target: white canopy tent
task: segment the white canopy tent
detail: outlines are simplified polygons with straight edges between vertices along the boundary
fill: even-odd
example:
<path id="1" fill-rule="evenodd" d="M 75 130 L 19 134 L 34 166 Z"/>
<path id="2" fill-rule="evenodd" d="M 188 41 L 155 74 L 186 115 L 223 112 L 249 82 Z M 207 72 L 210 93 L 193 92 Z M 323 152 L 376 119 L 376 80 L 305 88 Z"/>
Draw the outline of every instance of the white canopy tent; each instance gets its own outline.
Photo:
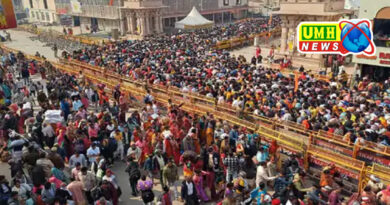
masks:
<path id="1" fill-rule="evenodd" d="M 205 28 L 212 27 L 214 24 L 214 22 L 207 19 L 201 15 L 195 7 L 193 7 L 190 13 L 183 19 L 182 20 L 175 23 L 175 28 L 182 29 L 190 29 Z"/>

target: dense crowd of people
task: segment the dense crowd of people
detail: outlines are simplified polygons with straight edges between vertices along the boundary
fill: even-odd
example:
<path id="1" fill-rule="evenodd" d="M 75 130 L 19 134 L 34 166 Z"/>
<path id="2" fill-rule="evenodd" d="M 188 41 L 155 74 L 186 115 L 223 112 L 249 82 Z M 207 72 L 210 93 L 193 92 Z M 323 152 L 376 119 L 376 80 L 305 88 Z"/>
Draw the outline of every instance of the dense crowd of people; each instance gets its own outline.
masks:
<path id="1" fill-rule="evenodd" d="M 119 86 L 112 91 L 113 103 L 109 101 L 104 85 L 92 85 L 81 74 L 73 76 L 53 70 L 49 65 L 26 60 L 22 54 L 2 54 L 1 105 L 1 119 L 2 159 L 10 164 L 12 178 L 8 181 L 4 175 L 0 175 L 0 204 L 119 204 L 122 191 L 115 174 L 111 169 L 114 164 L 125 161 L 127 165 L 124 171 L 128 173 L 131 192 L 133 196 L 140 196 L 145 204 L 154 203 L 168 205 L 175 200 L 180 200 L 186 204 L 197 204 L 211 202 L 223 204 L 340 204 L 344 199 L 341 194 L 342 179 L 332 165 L 323 168 L 319 186 L 305 187 L 302 160 L 298 155 L 291 155 L 277 167 L 277 162 L 281 160 L 279 149 L 275 141 L 268 142 L 253 132 L 237 126 L 233 126 L 222 120 L 217 120 L 211 115 L 200 116 L 184 112 L 169 100 L 166 110 L 154 101 L 154 97 L 148 93 L 143 100 L 146 106 L 141 110 L 134 111 L 126 118 L 129 106 L 134 99 L 122 93 Z M 389 204 L 390 188 L 385 186 L 373 175 L 367 186 L 361 195 L 351 197 L 350 202 L 369 204 Z M 29 74 L 34 75 L 34 70 L 46 68 L 48 72 L 46 83 L 37 85 L 29 76 L 23 75 L 25 68 Z M 158 183 L 164 191 L 158 195 L 154 190 Z M 60 109 L 61 114 L 54 117 L 47 113 Z"/>
<path id="2" fill-rule="evenodd" d="M 373 175 L 362 192 L 345 198 L 344 179 L 333 164 L 323 167 L 319 183 L 308 183 L 301 156 L 282 152 L 275 141 L 270 141 L 251 130 L 216 119 L 212 114 L 198 115 L 184 111 L 170 100 L 166 105 L 157 103 L 150 92 L 140 100 L 121 92 L 120 85 L 110 91 L 102 84 L 94 85 L 85 78 L 81 71 L 77 76 L 58 72 L 48 63 L 43 64 L 26 59 L 21 52 L 16 54 L 1 52 L 0 109 L 1 159 L 11 165 L 11 178 L 0 175 L 0 205 L 39 204 L 37 205 L 74 204 L 118 205 L 128 194 L 113 169 L 118 164 L 125 163 L 127 167 L 123 171 L 128 173 L 129 188 L 134 198 L 140 196 L 145 204 L 171 205 L 176 199 L 188 205 L 211 203 L 226 205 L 245 204 L 328 204 L 332 205 L 351 204 L 390 204 L 390 186 L 386 186 Z M 146 79 L 152 84 L 160 84 L 180 87 L 183 92 L 196 92 L 217 98 L 218 102 L 226 102 L 239 109 L 280 120 L 293 120 L 305 125 L 309 129 L 326 129 L 330 132 L 350 137 L 349 141 L 377 140 L 387 136 L 387 98 L 388 82 L 382 84 L 361 80 L 356 88 L 349 89 L 338 81 L 322 82 L 305 73 L 301 73 L 298 90 L 294 91 L 294 80 L 285 76 L 281 72 L 248 63 L 241 57 L 237 59 L 225 52 L 209 53 L 206 37 L 200 38 L 196 31 L 172 37 L 157 37 L 137 42 L 125 42 L 75 53 L 78 59 L 125 73 L 134 79 Z M 42 81 L 33 81 L 30 76 L 41 74 Z M 239 25 L 237 30 L 231 27 L 232 35 L 241 35 Z M 131 112 L 128 107 L 141 104 L 136 101 L 142 101 L 142 107 L 134 107 Z M 156 193 L 156 186 L 161 186 L 162 193 Z M 288 159 L 282 160 L 281 154 L 287 155 Z M 165 48 L 171 44 L 171 50 Z"/>
<path id="3" fill-rule="evenodd" d="M 307 73 L 303 72 L 299 78 L 299 89 L 295 90 L 295 81 L 289 76 L 284 76 L 279 70 L 271 70 L 260 65 L 263 57 L 274 57 L 273 49 L 267 54 L 262 54 L 261 49 L 257 49 L 256 55 L 249 63 L 243 56 L 231 56 L 228 52 L 214 49 L 213 45 L 219 40 L 261 32 L 278 25 L 280 20 L 274 16 L 270 23 L 268 18 L 241 22 L 224 27 L 217 27 L 211 31 L 204 29 L 173 36 L 166 35 L 151 37 L 141 41 L 124 41 L 74 52 L 72 58 L 113 70 L 135 80 L 144 80 L 152 84 L 178 87 L 184 92 L 193 92 L 202 94 L 209 97 L 215 98 L 218 103 L 229 103 L 236 109 L 281 121 L 292 121 L 302 125 L 307 129 L 317 130 L 322 129 L 329 133 L 338 135 L 346 141 L 352 143 L 368 141 L 378 142 L 383 145 L 390 145 L 390 131 L 388 125 L 390 118 L 389 108 L 390 104 L 388 81 L 382 82 L 370 82 L 367 78 L 355 79 L 355 86 L 348 86 L 348 76 L 344 70 L 338 68 L 343 64 L 343 59 L 332 55 L 325 59 L 327 65 L 333 67 L 332 81 L 324 82 L 317 80 Z"/>

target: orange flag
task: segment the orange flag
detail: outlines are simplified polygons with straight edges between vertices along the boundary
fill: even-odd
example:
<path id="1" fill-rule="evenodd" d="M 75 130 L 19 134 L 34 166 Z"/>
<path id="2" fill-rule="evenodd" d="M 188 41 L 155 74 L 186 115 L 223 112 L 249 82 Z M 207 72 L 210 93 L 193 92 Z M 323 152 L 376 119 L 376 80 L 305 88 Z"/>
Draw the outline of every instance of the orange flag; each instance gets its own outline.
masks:
<path id="1" fill-rule="evenodd" d="M 299 78 L 298 74 L 295 74 L 295 83 L 294 92 L 297 92 L 298 90 L 299 82 Z"/>
<path id="2" fill-rule="evenodd" d="M 268 24 L 271 25 L 272 23 L 272 14 L 270 14 L 270 16 Z"/>
<path id="3" fill-rule="evenodd" d="M 110 0 L 109 5 L 110 6 L 112 6 L 114 2 L 114 0 Z"/>

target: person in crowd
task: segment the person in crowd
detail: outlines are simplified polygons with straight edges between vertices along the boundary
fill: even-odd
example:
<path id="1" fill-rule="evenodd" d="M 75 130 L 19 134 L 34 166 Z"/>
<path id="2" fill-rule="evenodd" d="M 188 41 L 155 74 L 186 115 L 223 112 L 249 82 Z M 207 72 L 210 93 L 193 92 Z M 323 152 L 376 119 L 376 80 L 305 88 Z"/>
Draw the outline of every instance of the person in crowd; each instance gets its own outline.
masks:
<path id="1" fill-rule="evenodd" d="M 1 53 L 5 59 L 0 67 L 14 74 L 28 70 L 30 76 L 26 79 L 8 78 L 1 78 L 0 97 L 0 146 L 8 141 L 6 134 L 9 129 L 32 136 L 30 142 L 16 143 L 22 137 L 11 137 L 13 155 L 24 160 L 20 168 L 27 168 L 32 180 L 31 198 L 16 182 L 11 188 L 1 180 L 1 202 L 42 201 L 62 204 L 71 198 L 76 204 L 118 204 L 121 193 L 117 176 L 112 173 L 110 166 L 118 167 L 115 156 L 130 158 L 126 170 L 129 174 L 131 189 L 134 196 L 140 191 L 144 202 L 149 203 L 153 192 L 153 187 L 146 178 L 142 177 L 140 167 L 144 167 L 151 177 L 159 174 L 160 184 L 164 192 L 159 202 L 170 204 L 179 197 L 175 185 L 180 176 L 180 165 L 184 165 L 185 179 L 182 183 L 181 199 L 188 204 L 196 204 L 209 201 L 220 201 L 224 197 L 223 204 L 232 204 L 239 201 L 245 204 L 255 200 L 263 204 L 278 203 L 270 199 L 271 181 L 275 180 L 274 186 L 275 196 L 281 204 L 302 202 L 306 194 L 311 202 L 324 203 L 320 191 L 334 185 L 328 196 L 330 204 L 339 204 L 342 200 L 331 171 L 324 171 L 319 187 L 304 189 L 301 158 L 290 155 L 279 171 L 275 165 L 280 159 L 278 145 L 266 142 L 253 131 L 249 131 L 228 121 L 219 120 L 210 113 L 199 115 L 185 112 L 185 104 L 177 105 L 171 98 L 165 110 L 156 101 L 161 98 L 149 87 L 144 100 L 131 99 L 128 104 L 127 94 L 121 86 L 116 86 L 112 102 L 106 85 L 94 85 L 84 73 L 72 75 L 60 72 L 48 63 L 31 60 Z M 250 33 L 263 31 L 264 19 L 234 24 L 222 30 L 219 26 L 211 31 L 200 30 L 188 35 L 180 32 L 177 36 L 162 35 L 158 37 L 149 37 L 140 41 L 120 41 L 75 51 L 69 58 L 104 67 L 108 73 L 118 73 L 135 81 L 149 81 L 147 86 L 165 86 L 176 87 L 186 93 L 203 95 L 222 103 L 235 107 L 243 118 L 258 116 L 273 119 L 278 122 L 293 121 L 315 131 L 325 130 L 328 135 L 340 136 L 350 143 L 364 144 L 370 141 L 378 142 L 382 145 L 388 144 L 389 99 L 386 93 L 389 88 L 388 81 L 381 84 L 363 78 L 356 87 L 347 87 L 344 80 L 331 79 L 326 83 L 303 71 L 299 75 L 297 91 L 293 79 L 276 70 L 257 65 L 256 58 L 248 64 L 243 56 L 236 57 L 224 51 L 212 48 L 217 41 L 235 36 L 247 38 Z M 35 68 L 47 68 L 46 89 L 37 88 L 40 108 L 26 117 L 27 104 L 34 101 L 30 79 Z M 379 191 L 377 197 L 385 203 L 388 190 L 371 186 L 362 191 L 371 200 L 375 192 Z M 61 110 L 63 119 L 58 123 L 50 123 L 43 112 L 51 109 Z M 128 106 L 139 108 L 141 112 L 129 110 Z M 88 113 L 93 103 L 97 112 Z M 253 198 L 249 196 L 254 186 L 256 191 Z M 11 193 L 18 190 L 18 196 L 14 198 Z M 19 170 L 13 166 L 12 176 Z M 3 83 L 10 87 L 9 92 L 4 88 Z M 67 161 L 71 172 L 64 166 Z M 68 173 L 75 181 L 67 179 Z M 172 45 L 172 49 L 166 49 L 166 45 Z M 378 184 L 377 180 L 372 180 L 373 185 Z M 169 191 L 174 185 L 174 192 Z M 226 196 L 219 197 L 220 192 Z"/>
<path id="2" fill-rule="evenodd" d="M 172 158 L 170 159 L 169 159 L 167 164 L 168 165 L 164 166 L 162 173 L 163 177 L 163 184 L 169 187 L 169 188 L 173 187 L 174 192 L 174 196 L 173 200 L 178 199 L 177 181 L 179 180 L 179 174 L 177 166 L 174 163 Z"/>
<path id="3" fill-rule="evenodd" d="M 390 202 L 390 185 L 387 185 L 387 187 L 379 192 L 377 194 L 377 198 L 378 198 L 380 203 L 383 204 L 389 204 Z"/>
<path id="4" fill-rule="evenodd" d="M 163 186 L 163 193 L 161 197 L 161 205 L 172 205 L 171 193 L 169 187 L 167 186 Z"/>
<path id="5" fill-rule="evenodd" d="M 67 188 L 66 183 L 62 183 L 60 187 L 56 189 L 55 202 L 61 205 L 65 205 L 69 203 L 74 203 L 74 200 L 73 202 L 71 194 Z"/>
<path id="6" fill-rule="evenodd" d="M 55 200 L 56 190 L 55 185 L 50 183 L 51 182 L 46 182 L 44 186 L 44 188 L 41 193 L 41 197 L 43 202 L 47 204 L 53 204 Z"/>
<path id="7" fill-rule="evenodd" d="M 260 162 L 259 166 L 257 167 L 256 180 L 256 184 L 258 184 L 265 183 L 265 185 L 268 181 L 272 181 L 274 180 L 279 176 L 270 176 L 268 175 L 267 166 L 266 162 L 262 161 L 264 162 Z"/>
<path id="8" fill-rule="evenodd" d="M 230 182 L 235 178 L 237 177 L 239 169 L 238 159 L 237 157 L 232 150 L 230 150 L 228 156 L 223 160 L 223 164 L 227 167 L 226 181 L 229 182 Z"/>
<path id="9" fill-rule="evenodd" d="M 195 185 L 192 180 L 191 177 L 186 177 L 184 181 L 183 179 L 181 191 L 181 198 L 185 203 L 186 204 L 193 204 L 191 205 L 199 204 L 199 199 L 197 194 Z"/>
<path id="10" fill-rule="evenodd" d="M 160 177 L 160 182 L 161 186 L 164 186 L 163 173 L 163 169 L 165 166 L 168 160 L 167 159 L 164 155 L 162 155 L 161 151 L 158 149 L 156 149 L 155 154 L 153 158 L 153 165 L 154 173 L 158 173 L 159 179 Z"/>
<path id="11" fill-rule="evenodd" d="M 154 199 L 154 194 L 152 188 L 153 188 L 153 184 L 151 180 L 147 179 L 145 175 L 144 175 L 140 178 L 142 179 L 138 181 L 137 188 L 141 193 L 141 197 L 145 205 L 151 203 Z"/>
<path id="12" fill-rule="evenodd" d="M 372 190 L 372 188 L 370 186 L 366 186 L 363 190 L 362 195 L 361 193 L 362 200 L 362 202 L 363 200 L 365 204 L 370 204 L 372 205 L 377 204 L 377 200 L 376 195 Z"/>
<path id="13" fill-rule="evenodd" d="M 341 195 L 341 191 L 344 186 L 342 183 L 338 183 L 338 187 L 330 193 L 328 201 L 328 204 L 333 205 L 341 205 L 343 201 L 343 197 Z"/>
<path id="14" fill-rule="evenodd" d="M 51 175 L 52 174 L 51 171 L 54 166 L 54 165 L 51 160 L 47 159 L 46 154 L 42 152 L 40 155 L 40 158 L 36 161 L 36 165 L 42 167 L 43 170 L 46 178 L 49 178 Z"/>
<path id="15" fill-rule="evenodd" d="M 89 160 L 89 163 L 92 164 L 92 163 L 96 162 L 96 157 L 100 156 L 100 149 L 97 145 L 96 143 L 92 143 L 92 145 L 89 149 L 88 147 L 87 153 L 87 156 Z"/>
<path id="16" fill-rule="evenodd" d="M 10 205 L 17 205 L 21 204 L 18 202 L 21 200 L 18 200 L 18 192 L 14 191 L 11 192 L 11 197 L 8 199 L 7 204 Z"/>
<path id="17" fill-rule="evenodd" d="M 375 193 L 377 193 L 385 187 L 384 185 L 379 178 L 374 175 L 370 175 L 370 178 L 368 182 L 367 181 L 367 186 L 370 186 L 372 191 Z"/>
<path id="18" fill-rule="evenodd" d="M 257 204 L 269 204 L 271 201 L 270 195 L 267 193 L 266 186 L 264 182 L 261 182 L 256 189 L 254 189 L 251 193 L 251 198 L 257 201 Z"/>
<path id="19" fill-rule="evenodd" d="M 67 185 L 67 189 L 71 194 L 72 198 L 76 205 L 77 204 L 85 204 L 87 201 L 84 195 L 83 188 L 84 190 L 83 183 L 79 181 L 73 181 Z"/>
<path id="20" fill-rule="evenodd" d="M 1 204 L 7 204 L 8 201 L 11 197 L 12 190 L 9 184 L 4 175 L 0 175 L 0 200 Z"/>
<path id="21" fill-rule="evenodd" d="M 89 164 L 87 164 L 87 160 L 85 156 L 83 155 L 85 154 L 81 154 L 79 153 L 81 152 L 77 151 L 70 157 L 69 162 L 69 168 L 71 168 L 71 169 L 77 166 L 76 165 L 76 164 L 80 164 L 81 167 L 85 167 Z"/>
<path id="22" fill-rule="evenodd" d="M 25 183 L 21 183 L 20 180 L 15 179 L 14 184 L 14 186 L 12 188 L 12 192 L 17 192 L 18 194 L 18 199 L 20 203 L 25 203 L 28 198 L 28 193 L 31 192 L 32 188 L 32 187 Z"/>
<path id="23" fill-rule="evenodd" d="M 94 205 L 113 205 L 111 202 L 104 197 L 101 197 L 101 198 L 95 201 Z"/>
<path id="24" fill-rule="evenodd" d="M 294 194 L 298 199 L 303 200 L 306 193 L 311 191 L 315 188 L 314 187 L 306 188 L 304 188 L 304 184 L 303 179 L 306 175 L 306 173 L 302 170 L 298 172 L 300 173 L 295 174 L 293 180 L 293 188 L 292 190 Z"/>
<path id="25" fill-rule="evenodd" d="M 130 156 L 128 159 L 128 164 L 126 170 L 125 170 L 129 175 L 130 186 L 132 193 L 133 196 L 137 196 L 138 193 L 137 188 L 137 183 L 141 176 L 141 171 L 140 171 L 138 163 L 134 161 L 134 158 Z"/>
<path id="26" fill-rule="evenodd" d="M 102 179 L 102 180 L 110 182 L 116 190 L 117 192 L 118 197 L 120 197 L 122 192 L 117 180 L 116 176 L 114 174 L 110 169 L 106 169 L 105 174 Z"/>
<path id="27" fill-rule="evenodd" d="M 85 167 L 82 167 L 80 172 L 78 174 L 78 178 L 82 183 L 86 198 L 89 204 L 93 202 L 93 198 L 91 194 L 92 189 L 97 185 L 97 183 L 96 176 L 90 171 L 88 171 L 88 168 L 84 166 Z"/>
<path id="28" fill-rule="evenodd" d="M 204 187 L 205 187 L 204 185 L 203 174 L 206 174 L 200 170 L 195 170 L 195 175 L 193 177 L 193 181 L 197 191 L 198 197 L 201 201 L 205 202 L 209 201 L 209 198 L 206 193 Z"/>

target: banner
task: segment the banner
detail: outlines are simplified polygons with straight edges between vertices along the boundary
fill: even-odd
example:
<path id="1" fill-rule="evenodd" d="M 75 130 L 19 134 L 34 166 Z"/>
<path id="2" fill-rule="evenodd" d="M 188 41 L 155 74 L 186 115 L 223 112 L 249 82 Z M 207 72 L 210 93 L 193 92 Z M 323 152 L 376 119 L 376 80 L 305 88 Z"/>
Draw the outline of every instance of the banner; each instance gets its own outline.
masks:
<path id="1" fill-rule="evenodd" d="M 0 29 L 4 29 L 15 28 L 17 27 L 16 17 L 15 17 L 13 5 L 12 0 L 0 0 Z"/>
<path id="2" fill-rule="evenodd" d="M 63 14 L 61 15 L 67 14 L 67 8 L 58 8 L 56 11 L 57 14 Z"/>
<path id="3" fill-rule="evenodd" d="M 71 5 L 72 13 L 82 13 L 81 6 L 80 2 L 76 0 L 72 0 L 70 1 Z"/>

